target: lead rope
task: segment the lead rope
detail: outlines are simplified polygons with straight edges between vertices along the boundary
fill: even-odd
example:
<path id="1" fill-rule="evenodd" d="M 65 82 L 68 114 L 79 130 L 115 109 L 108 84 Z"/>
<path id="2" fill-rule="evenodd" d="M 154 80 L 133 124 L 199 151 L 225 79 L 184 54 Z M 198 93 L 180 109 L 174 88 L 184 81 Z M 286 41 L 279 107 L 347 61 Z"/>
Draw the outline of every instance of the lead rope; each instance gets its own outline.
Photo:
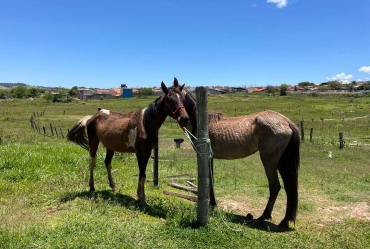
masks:
<path id="1" fill-rule="evenodd" d="M 184 127 L 183 126 L 183 130 L 185 134 L 185 135 L 189 140 L 193 148 L 196 152 L 197 153 L 201 155 L 205 155 L 208 154 L 209 159 L 213 158 L 213 152 L 211 146 L 211 140 L 208 138 L 197 138 L 188 130 Z M 216 206 L 218 215 L 221 219 L 225 226 L 229 229 L 236 232 L 242 232 L 242 230 L 240 229 L 235 229 L 229 226 L 222 215 L 219 208 L 215 193 L 214 186 L 214 180 L 213 173 L 211 169 L 211 160 L 209 163 L 209 168 L 211 179 L 211 185 L 215 198 Z M 207 145 L 209 149 L 208 152 L 199 152 L 197 147 Z M 196 142 L 195 143 L 197 144 L 194 144 L 191 138 L 194 138 Z"/>

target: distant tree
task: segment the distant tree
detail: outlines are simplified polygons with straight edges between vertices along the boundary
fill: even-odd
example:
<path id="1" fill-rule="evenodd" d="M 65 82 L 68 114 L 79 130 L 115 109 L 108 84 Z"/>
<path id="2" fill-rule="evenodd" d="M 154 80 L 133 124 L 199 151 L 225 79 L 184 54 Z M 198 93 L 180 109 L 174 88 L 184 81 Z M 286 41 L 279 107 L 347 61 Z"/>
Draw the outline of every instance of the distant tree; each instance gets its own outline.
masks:
<path id="1" fill-rule="evenodd" d="M 10 90 L 6 89 L 0 89 L 0 98 L 2 98 L 6 96 L 10 97 L 9 96 L 11 95 Z"/>
<path id="2" fill-rule="evenodd" d="M 352 81 L 351 83 L 347 84 L 344 85 L 346 86 L 348 91 L 351 92 L 355 91 L 354 90 L 354 88 L 357 83 L 356 81 Z"/>
<path id="3" fill-rule="evenodd" d="M 73 88 L 71 88 L 68 92 L 69 96 L 74 97 L 78 96 L 77 95 L 77 89 Z"/>
<path id="4" fill-rule="evenodd" d="M 28 96 L 31 97 L 35 97 L 39 96 L 39 90 L 37 88 L 33 87 L 29 89 L 28 92 Z"/>
<path id="5" fill-rule="evenodd" d="M 298 83 L 298 85 L 303 87 L 308 86 L 314 85 L 316 84 L 307 81 L 303 81 L 303 82 Z"/>
<path id="6" fill-rule="evenodd" d="M 266 90 L 265 90 L 268 94 L 269 95 L 275 96 L 276 90 L 276 88 L 275 87 L 271 85 L 267 85 L 266 88 Z"/>
<path id="7" fill-rule="evenodd" d="M 333 90 L 338 90 L 342 87 L 342 83 L 339 81 L 329 81 L 328 83 L 328 87 Z"/>
<path id="8" fill-rule="evenodd" d="M 146 97 L 150 95 L 153 95 L 153 90 L 151 88 L 147 88 L 143 87 L 145 88 L 140 88 L 139 91 L 139 97 Z"/>
<path id="9" fill-rule="evenodd" d="M 221 90 L 223 90 L 227 93 L 231 93 L 232 92 L 232 88 L 230 87 L 226 87 Z"/>
<path id="10" fill-rule="evenodd" d="M 47 102 L 48 103 L 52 102 L 54 99 L 54 95 L 50 93 L 46 93 L 43 97 L 43 100 L 44 98 Z"/>
<path id="11" fill-rule="evenodd" d="M 281 84 L 280 89 L 280 96 L 286 96 L 287 95 L 288 85 L 286 84 Z"/>
<path id="12" fill-rule="evenodd" d="M 27 89 L 25 86 L 20 85 L 20 86 L 15 87 L 11 89 L 11 93 L 14 98 L 18 98 L 21 99 L 26 97 Z"/>
<path id="13" fill-rule="evenodd" d="M 358 87 L 358 90 L 370 90 L 370 81 L 367 82 L 363 84 Z"/>
<path id="14" fill-rule="evenodd" d="M 354 84 L 353 86 L 350 82 L 349 84 L 346 84 L 347 89 L 349 92 L 353 92 L 354 88 Z"/>

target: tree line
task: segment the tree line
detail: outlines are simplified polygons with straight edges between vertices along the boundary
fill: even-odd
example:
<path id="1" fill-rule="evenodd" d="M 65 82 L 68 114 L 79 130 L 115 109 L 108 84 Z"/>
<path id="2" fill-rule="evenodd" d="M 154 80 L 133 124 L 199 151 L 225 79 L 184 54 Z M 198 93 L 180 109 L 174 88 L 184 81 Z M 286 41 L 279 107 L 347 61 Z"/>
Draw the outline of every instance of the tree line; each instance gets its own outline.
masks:
<path id="1" fill-rule="evenodd" d="M 365 83 L 362 82 L 359 86 L 357 81 L 353 81 L 349 83 L 343 83 L 339 81 L 330 81 L 322 83 L 321 84 L 317 86 L 318 90 L 318 91 L 333 90 L 338 90 L 345 89 L 350 92 L 352 92 L 356 89 L 357 90 L 370 90 L 370 81 L 364 82 Z M 285 96 L 287 95 L 288 87 L 290 87 L 286 84 L 282 84 L 278 87 L 270 85 L 266 86 L 266 93 L 273 95 L 275 95 L 278 91 L 280 94 L 280 96 Z M 315 83 L 314 83 L 306 81 L 298 83 L 295 87 L 294 85 L 294 91 L 298 91 L 298 87 L 296 86 L 302 87 L 306 90 L 310 89 L 309 88 L 309 87 L 316 86 Z"/>

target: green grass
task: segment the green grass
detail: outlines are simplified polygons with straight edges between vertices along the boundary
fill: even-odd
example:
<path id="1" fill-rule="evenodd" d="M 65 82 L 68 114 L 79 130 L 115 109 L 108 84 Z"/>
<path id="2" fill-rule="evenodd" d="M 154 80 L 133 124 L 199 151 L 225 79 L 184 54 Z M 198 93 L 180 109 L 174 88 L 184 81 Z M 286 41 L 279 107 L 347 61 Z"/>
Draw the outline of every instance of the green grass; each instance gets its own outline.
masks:
<path id="1" fill-rule="evenodd" d="M 258 153 L 247 158 L 238 160 L 215 160 L 215 191 L 219 205 L 223 210 L 220 215 L 216 210 L 210 211 L 209 224 L 199 228 L 196 223 L 196 205 L 189 201 L 164 195 L 163 190 L 182 192 L 168 186 L 170 175 L 188 173 L 192 177 L 197 177 L 196 155 L 187 140 L 176 150 L 173 137 L 185 137 L 177 125 L 168 119 L 160 130 L 159 159 L 159 187 L 154 187 L 151 181 L 146 183 L 146 190 L 148 207 L 140 207 L 136 199 L 137 175 L 137 163 L 133 154 L 117 154 L 113 160 L 114 177 L 120 192 L 114 193 L 110 191 L 104 164 L 104 147 L 99 149 L 95 178 L 96 192 L 92 194 L 88 191 L 88 152 L 60 137 L 44 136 L 31 129 L 29 118 L 35 111 L 36 121 L 47 128 L 50 123 L 64 130 L 71 128 L 81 117 L 95 113 L 98 107 L 119 111 L 129 111 L 144 107 L 156 98 L 88 102 L 84 103 L 48 104 L 41 100 L 0 101 L 0 135 L 2 142 L 0 149 L 0 239 L 2 248 L 228 248 L 370 248 L 370 241 L 370 172 L 368 166 L 369 147 L 349 147 L 351 139 L 368 142 L 369 132 L 369 119 L 347 120 L 341 122 L 340 117 L 357 117 L 369 115 L 369 98 L 355 98 L 353 103 L 343 96 L 319 97 L 302 96 L 270 97 L 252 94 L 247 97 L 240 95 L 213 96 L 209 98 L 209 109 L 222 112 L 231 116 L 272 109 L 283 113 L 297 123 L 304 117 L 306 130 L 313 124 L 315 134 L 313 143 L 302 142 L 299 184 L 300 199 L 297 221 L 294 229 L 282 232 L 275 232 L 275 225 L 283 218 L 285 210 L 285 192 L 281 190 L 273 212 L 273 219 L 263 227 L 255 227 L 244 223 L 245 214 L 252 213 L 256 218 L 260 215 L 267 201 L 268 193 L 267 182 Z M 345 132 L 346 144 L 344 149 L 338 149 L 338 132 Z M 147 169 L 148 180 L 151 180 L 152 160 Z M 45 111 L 43 117 L 36 114 Z M 334 157 L 328 158 L 329 150 Z"/>

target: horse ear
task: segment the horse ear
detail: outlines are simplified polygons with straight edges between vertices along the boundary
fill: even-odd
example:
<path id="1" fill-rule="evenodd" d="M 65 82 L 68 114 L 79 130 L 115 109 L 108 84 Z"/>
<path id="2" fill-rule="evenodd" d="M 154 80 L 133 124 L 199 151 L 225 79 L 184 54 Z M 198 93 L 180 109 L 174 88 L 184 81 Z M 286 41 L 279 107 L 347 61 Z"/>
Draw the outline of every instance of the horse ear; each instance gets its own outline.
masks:
<path id="1" fill-rule="evenodd" d="M 163 82 L 162 80 L 161 85 L 162 91 L 166 94 L 168 94 L 168 90 L 166 86 Z"/>
<path id="2" fill-rule="evenodd" d="M 173 86 L 178 87 L 179 85 L 178 81 L 176 77 L 174 77 L 174 79 Z"/>
<path id="3" fill-rule="evenodd" d="M 179 87 L 180 91 L 182 91 L 185 86 L 185 83 Z"/>

